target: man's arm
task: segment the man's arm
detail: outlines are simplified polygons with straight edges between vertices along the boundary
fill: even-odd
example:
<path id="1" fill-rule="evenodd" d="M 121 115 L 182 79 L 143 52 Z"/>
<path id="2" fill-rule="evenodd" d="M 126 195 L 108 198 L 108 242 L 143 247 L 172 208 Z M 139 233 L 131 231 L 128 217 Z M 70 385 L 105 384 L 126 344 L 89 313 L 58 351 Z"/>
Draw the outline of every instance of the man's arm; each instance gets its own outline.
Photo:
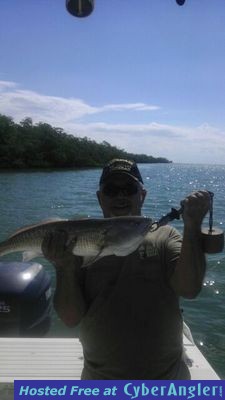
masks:
<path id="1" fill-rule="evenodd" d="M 206 260 L 202 248 L 201 225 L 204 217 L 209 209 L 210 201 L 210 194 L 206 191 L 198 191 L 187 197 L 181 204 L 183 207 L 183 213 L 182 213 L 184 224 L 183 240 L 181 250 L 180 256 L 178 260 L 174 271 L 169 282 L 177 295 L 187 298 L 193 298 L 197 296 L 201 289 L 206 267 Z"/>
<path id="2" fill-rule="evenodd" d="M 66 247 L 67 237 L 66 232 L 56 232 L 54 235 L 52 234 L 45 238 L 42 247 L 43 253 L 48 260 L 54 265 L 56 272 L 56 288 L 54 296 L 54 307 L 59 317 L 67 326 L 72 327 L 77 325 L 84 315 L 87 309 L 81 286 L 81 265 L 82 261 L 80 257 L 74 256 L 71 252 L 71 248 L 72 244 Z"/>

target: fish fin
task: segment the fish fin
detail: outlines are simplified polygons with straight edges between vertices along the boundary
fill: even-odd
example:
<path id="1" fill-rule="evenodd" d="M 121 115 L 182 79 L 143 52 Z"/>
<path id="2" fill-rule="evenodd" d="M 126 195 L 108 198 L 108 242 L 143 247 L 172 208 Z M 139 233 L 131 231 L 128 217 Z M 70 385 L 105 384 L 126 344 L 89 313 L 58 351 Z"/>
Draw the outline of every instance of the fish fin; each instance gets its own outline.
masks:
<path id="1" fill-rule="evenodd" d="M 134 249 L 132 246 L 132 248 L 118 249 L 114 252 L 114 255 L 119 257 L 123 257 L 128 255 L 135 250 Z"/>
<path id="2" fill-rule="evenodd" d="M 93 264 L 101 258 L 102 258 L 101 252 L 99 252 L 96 256 L 90 257 L 83 257 L 83 261 L 81 267 L 82 268 L 84 268 L 90 266 L 92 264 Z"/>
<path id="3" fill-rule="evenodd" d="M 92 264 L 93 264 L 106 255 L 107 255 L 105 252 L 105 236 L 106 234 L 109 230 L 109 228 L 103 231 L 102 236 L 101 245 L 99 246 L 99 250 L 97 254 L 93 256 L 89 256 L 83 257 L 83 262 L 81 266 L 81 268 L 84 268 L 89 266 Z"/>
<path id="4" fill-rule="evenodd" d="M 67 219 L 55 218 L 51 218 L 47 220 L 45 220 L 36 224 L 29 225 L 23 226 L 25 227 L 20 228 L 13 233 L 9 238 L 9 239 L 14 237 L 14 236 L 18 234 L 26 231 L 27 230 L 40 226 L 54 222 L 64 221 L 68 221 Z"/>
<path id="5" fill-rule="evenodd" d="M 23 261 L 26 262 L 27 262 L 36 257 L 44 255 L 42 253 L 37 251 L 34 251 L 30 250 L 32 251 L 24 251 L 23 254 Z"/>

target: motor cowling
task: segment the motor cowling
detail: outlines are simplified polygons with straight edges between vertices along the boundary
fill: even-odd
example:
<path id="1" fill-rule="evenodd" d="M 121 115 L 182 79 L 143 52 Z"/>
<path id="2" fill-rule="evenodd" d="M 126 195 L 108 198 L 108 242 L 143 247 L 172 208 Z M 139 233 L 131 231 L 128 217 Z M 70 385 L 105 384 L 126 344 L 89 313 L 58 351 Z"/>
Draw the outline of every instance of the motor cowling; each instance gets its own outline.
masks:
<path id="1" fill-rule="evenodd" d="M 50 327 L 51 319 L 51 280 L 50 276 L 41 264 L 37 263 L 11 262 L 0 262 L 0 337 L 42 337 L 47 333 Z"/>

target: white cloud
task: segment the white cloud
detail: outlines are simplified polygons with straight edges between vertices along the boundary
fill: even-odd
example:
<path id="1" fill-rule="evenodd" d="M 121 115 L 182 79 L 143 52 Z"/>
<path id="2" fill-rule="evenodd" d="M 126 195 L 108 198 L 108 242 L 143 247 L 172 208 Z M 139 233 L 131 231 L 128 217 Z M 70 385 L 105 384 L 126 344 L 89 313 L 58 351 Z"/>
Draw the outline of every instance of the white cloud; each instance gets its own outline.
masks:
<path id="1" fill-rule="evenodd" d="M 216 128 L 205 124 L 197 127 L 193 127 L 169 125 L 157 123 L 141 124 L 111 124 L 100 122 L 89 124 L 67 124 L 67 130 L 74 134 L 78 132 L 82 136 L 86 136 L 99 142 L 106 141 L 124 150 L 135 153 L 142 153 L 152 155 L 156 157 L 165 157 L 175 162 L 212 163 L 225 163 L 225 131 Z"/>
<path id="2" fill-rule="evenodd" d="M 160 107 L 152 105 L 148 105 L 144 103 L 133 103 L 129 104 L 113 104 L 104 106 L 100 109 L 103 111 L 106 110 L 110 110 L 121 111 L 125 110 L 144 111 L 152 111 L 160 109 Z"/>
<path id="3" fill-rule="evenodd" d="M 67 98 L 44 95 L 28 90 L 24 90 L 18 89 L 16 83 L 12 82 L 0 81 L 0 105 L 1 113 L 9 114 L 14 116 L 15 120 L 20 120 L 27 116 L 31 117 L 35 122 L 42 121 L 47 121 L 53 124 L 62 122 L 63 123 L 80 119 L 87 116 L 106 112 L 107 111 L 122 111 L 126 110 L 139 111 L 152 111 L 158 109 L 158 106 L 143 104 L 145 103 L 114 104 L 110 104 L 97 107 L 92 106 L 84 102 L 83 100 L 74 98 Z"/>
<path id="4" fill-rule="evenodd" d="M 83 137 L 86 136 L 99 142 L 106 140 L 111 144 L 130 152 L 137 153 L 144 153 L 157 157 L 162 156 L 177 162 L 225 163 L 225 129 L 220 129 L 204 122 L 199 126 L 195 127 L 184 125 L 174 125 L 157 122 L 152 122 L 152 111 L 161 109 L 160 107 L 139 102 L 119 104 L 108 104 L 100 106 L 93 106 L 80 99 L 72 98 L 65 98 L 40 94 L 30 90 L 22 90 L 16 83 L 7 81 L 0 81 L 0 113 L 12 116 L 17 123 L 26 117 L 32 117 L 34 124 L 41 121 L 63 128 L 66 132 Z M 109 117 L 112 117 L 114 112 L 119 112 L 118 119 L 129 111 L 144 111 L 148 112 L 149 123 L 113 124 L 109 122 Z M 102 115 L 98 122 L 89 122 L 92 115 L 96 117 Z M 132 113 L 132 119 L 133 121 L 136 113 Z M 140 121 L 140 112 L 138 116 Z"/>
<path id="5" fill-rule="evenodd" d="M 12 88 L 17 86 L 18 85 L 14 82 L 6 81 L 0 81 L 0 91 L 3 91 L 8 88 Z"/>
<path id="6" fill-rule="evenodd" d="M 1 112 L 13 116 L 17 121 L 22 119 L 27 116 L 31 117 L 35 122 L 44 121 L 48 121 L 49 123 L 53 123 L 58 120 L 67 121 L 80 118 L 87 115 L 96 113 L 96 108 L 84 103 L 81 99 L 69 99 L 53 96 L 42 95 L 33 91 L 16 89 L 16 86 L 10 86 L 8 81 L 8 85 L 1 85 L 2 89 L 0 93 L 0 106 Z M 15 90 L 8 90 L 12 88 Z"/>

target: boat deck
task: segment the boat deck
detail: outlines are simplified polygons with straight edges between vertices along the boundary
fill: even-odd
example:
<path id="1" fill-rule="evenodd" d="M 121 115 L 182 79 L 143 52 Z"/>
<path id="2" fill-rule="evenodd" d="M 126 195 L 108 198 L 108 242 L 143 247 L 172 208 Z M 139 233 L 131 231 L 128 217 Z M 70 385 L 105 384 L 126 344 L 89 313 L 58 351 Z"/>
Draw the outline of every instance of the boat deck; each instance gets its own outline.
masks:
<path id="1" fill-rule="evenodd" d="M 13 382 L 14 380 L 33 379 L 43 380 L 46 379 L 73 379 L 75 380 L 80 378 L 83 362 L 83 354 L 81 345 L 78 339 L 44 338 L 0 338 L 0 382 Z"/>
<path id="2" fill-rule="evenodd" d="M 83 364 L 83 356 L 81 344 L 78 339 L 56 338 L 0 338 L 0 400 L 9 400 L 13 399 L 13 380 L 47 380 L 79 380 Z M 219 378 L 215 372 L 193 342 L 184 335 L 185 360 L 190 368 L 191 380 L 218 380 Z"/>

